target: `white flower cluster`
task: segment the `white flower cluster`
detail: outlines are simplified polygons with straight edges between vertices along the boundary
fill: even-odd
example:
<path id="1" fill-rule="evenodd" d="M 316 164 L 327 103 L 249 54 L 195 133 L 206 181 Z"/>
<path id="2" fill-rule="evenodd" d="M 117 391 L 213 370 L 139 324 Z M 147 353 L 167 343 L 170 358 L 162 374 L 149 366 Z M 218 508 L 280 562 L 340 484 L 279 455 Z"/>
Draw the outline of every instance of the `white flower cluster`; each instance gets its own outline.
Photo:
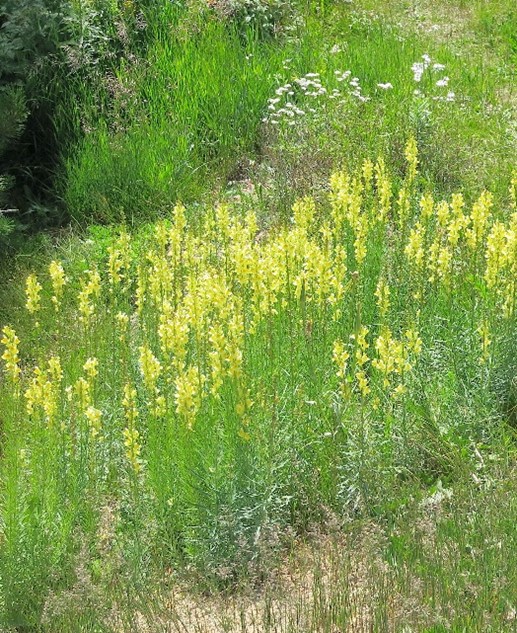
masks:
<path id="1" fill-rule="evenodd" d="M 429 69 L 431 73 L 438 73 L 445 70 L 445 65 L 440 63 L 432 63 L 431 57 L 427 54 L 423 54 L 422 61 L 415 62 L 411 68 L 412 69 L 414 82 L 421 83 L 425 72 Z M 448 91 L 447 95 L 435 95 L 431 98 L 436 101 L 445 101 L 450 102 L 454 101 L 456 96 L 453 91 Z M 443 76 L 435 81 L 433 77 L 432 84 L 439 88 L 447 88 L 450 80 L 448 76 Z M 418 89 L 414 89 L 414 96 L 424 96 L 423 90 Z"/>
<path id="2" fill-rule="evenodd" d="M 355 77 L 350 78 L 352 73 L 348 70 L 344 72 L 337 70 L 334 73 L 338 82 L 347 82 L 345 84 L 348 88 L 349 94 L 356 99 L 361 102 L 367 102 L 370 98 L 363 95 L 360 84 L 359 78 Z M 335 90 L 332 92 L 335 93 L 339 94 L 339 91 Z"/>
<path id="3" fill-rule="evenodd" d="M 431 59 L 429 55 L 425 54 L 422 57 L 423 61 L 414 63 L 411 68 L 413 72 L 414 79 L 416 82 L 420 82 L 426 69 L 428 68 L 431 63 Z"/>
<path id="4" fill-rule="evenodd" d="M 316 114 L 324 108 L 328 100 L 339 100 L 338 103 L 345 103 L 351 99 L 361 103 L 369 101 L 370 97 L 363 94 L 359 78 L 352 75 L 350 70 L 334 70 L 334 79 L 338 86 L 331 90 L 324 86 L 319 73 L 309 73 L 277 88 L 274 96 L 268 100 L 268 113 L 261 121 L 277 125 L 283 122 L 290 126 L 294 126 L 299 118 L 312 114 Z M 414 63 L 411 67 L 414 80 L 420 86 L 413 91 L 415 97 L 426 97 L 428 92 L 439 92 L 435 89 L 448 88 L 450 79 L 447 75 L 439 76 L 445 69 L 445 65 L 438 63 L 433 63 L 429 55 L 424 54 L 420 61 Z M 443 93 L 430 96 L 433 100 L 450 102 L 455 100 L 455 93 L 449 90 L 445 96 Z M 387 91 L 393 89 L 393 84 L 389 82 L 377 83 L 377 88 L 381 91 Z M 287 67 L 291 60 L 285 60 Z M 336 46 L 335 51 L 341 50 Z"/>
<path id="5" fill-rule="evenodd" d="M 313 97 L 317 97 L 326 94 L 327 92 L 326 88 L 322 86 L 320 77 L 319 73 L 308 73 L 303 77 L 295 80 L 295 82 L 300 88 L 303 93 L 307 96 Z"/>
<path id="6" fill-rule="evenodd" d="M 262 121 L 277 125 L 282 121 L 286 121 L 288 125 L 295 125 L 297 117 L 302 117 L 308 113 L 315 114 L 319 111 L 315 106 L 325 107 L 327 100 L 343 99 L 347 95 L 360 102 L 367 102 L 370 98 L 363 95 L 359 78 L 351 76 L 353 72 L 336 70 L 334 73 L 336 82 L 342 85 L 329 91 L 322 83 L 320 73 L 309 73 L 277 88 L 274 96 L 268 100 L 268 114 Z M 303 109 L 299 106 L 303 103 Z"/>
<path id="7" fill-rule="evenodd" d="M 327 90 L 321 83 L 319 73 L 307 73 L 306 75 L 296 80 L 292 83 L 286 83 L 275 90 L 275 97 L 268 99 L 268 114 L 263 120 L 263 122 L 269 122 L 277 126 L 281 120 L 286 120 L 289 126 L 295 125 L 296 118 L 304 116 L 307 113 L 290 100 L 296 93 L 313 99 L 327 94 Z M 314 108 L 308 108 L 308 110 L 314 112 Z"/>

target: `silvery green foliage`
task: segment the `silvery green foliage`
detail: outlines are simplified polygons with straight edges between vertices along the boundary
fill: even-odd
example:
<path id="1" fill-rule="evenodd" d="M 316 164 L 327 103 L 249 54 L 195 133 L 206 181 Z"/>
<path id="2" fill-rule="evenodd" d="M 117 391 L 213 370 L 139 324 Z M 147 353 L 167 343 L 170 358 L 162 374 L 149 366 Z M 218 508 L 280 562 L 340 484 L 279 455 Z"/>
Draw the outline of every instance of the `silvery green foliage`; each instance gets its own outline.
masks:
<path id="1" fill-rule="evenodd" d="M 293 13 L 293 3 L 282 0 L 222 0 L 214 5 L 221 13 L 236 23 L 245 27 L 251 27 L 255 28 L 261 37 L 273 37 L 283 31 Z"/>

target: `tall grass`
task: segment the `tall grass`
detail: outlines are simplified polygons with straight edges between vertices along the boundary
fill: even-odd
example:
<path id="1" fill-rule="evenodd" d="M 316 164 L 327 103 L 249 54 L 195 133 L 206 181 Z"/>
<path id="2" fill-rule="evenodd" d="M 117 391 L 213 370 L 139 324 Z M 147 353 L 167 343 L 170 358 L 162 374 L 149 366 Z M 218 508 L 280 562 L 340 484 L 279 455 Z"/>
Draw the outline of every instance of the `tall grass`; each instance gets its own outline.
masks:
<path id="1" fill-rule="evenodd" d="M 306 56 L 313 38 L 307 35 L 303 45 L 259 39 L 257 32 L 250 28 L 243 33 L 239 26 L 210 17 L 198 28 L 191 27 L 186 36 L 179 26 L 177 11 L 159 10 L 149 29 L 149 43 L 146 61 L 134 67 L 121 68 L 115 80 L 119 104 L 115 95 L 114 112 L 92 117 L 91 130 L 74 150 L 68 162 L 64 185 L 66 203 L 74 218 L 81 222 L 142 219 L 165 210 L 178 198 L 186 201 L 198 198 L 238 169 L 240 157 L 254 150 L 263 109 L 286 56 Z"/>
<path id="2" fill-rule="evenodd" d="M 25 286 L 29 326 L 19 339 L 10 327 L 3 328 L 4 379 L 0 387 L 5 439 L 2 466 L 3 543 L 0 552 L 3 623 L 13 626 L 35 626 L 42 620 L 47 596 L 73 586 L 77 562 L 99 581 L 121 572 L 131 584 L 145 583 L 152 570 L 191 567 L 205 586 L 231 586 L 242 578 L 261 578 L 290 534 L 303 532 L 327 515 L 388 517 L 403 503 L 405 489 L 453 480 L 458 471 L 482 473 L 484 452 L 504 440 L 515 366 L 510 350 L 515 336 L 515 185 L 514 179 L 505 205 L 497 209 L 487 191 L 469 206 L 459 194 L 446 203 L 421 192 L 416 144 L 411 140 L 404 150 L 408 164 L 403 181 L 396 187 L 382 160 L 364 163 L 351 174 L 339 171 L 332 176 L 328 200 L 318 205 L 309 197 L 294 205 L 292 222 L 263 234 L 254 212 L 225 205 L 191 218 L 180 204 L 171 217 L 134 242 L 125 231 L 76 275 L 54 262 L 47 277 L 30 275 Z"/>

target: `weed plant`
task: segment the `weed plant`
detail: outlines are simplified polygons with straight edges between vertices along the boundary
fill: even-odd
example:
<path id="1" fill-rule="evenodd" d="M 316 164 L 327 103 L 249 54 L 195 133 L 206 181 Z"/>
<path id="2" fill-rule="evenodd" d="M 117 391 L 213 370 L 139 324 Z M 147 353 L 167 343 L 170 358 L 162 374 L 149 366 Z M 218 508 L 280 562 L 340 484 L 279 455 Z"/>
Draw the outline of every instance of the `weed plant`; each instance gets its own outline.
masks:
<path id="1" fill-rule="evenodd" d="M 120 573 L 130 586 L 144 586 L 155 569 L 194 569 L 203 586 L 230 586 L 245 577 L 260 578 L 290 535 L 303 532 L 332 512 L 339 517 L 390 517 L 404 502 L 405 490 L 442 481 L 445 486 L 461 472 L 481 477 L 490 450 L 508 439 L 509 403 L 515 402 L 515 359 L 510 352 L 516 335 L 517 181 L 514 176 L 505 202 L 496 207 L 492 194 L 484 190 L 469 204 L 459 192 L 447 200 L 436 200 L 423 188 L 416 142 L 413 138 L 403 148 L 407 168 L 396 186 L 383 158 L 366 160 L 353 171 L 333 173 L 326 202 L 307 197 L 296 201 L 290 222 L 263 230 L 254 211 L 222 203 L 204 214 L 191 214 L 179 203 L 171 216 L 134 239 L 124 230 L 104 246 L 98 242 L 98 257 L 78 270 L 66 270 L 61 261 L 53 261 L 45 275 L 30 273 L 24 286 L 28 325 L 19 339 L 13 323 L 3 326 L 0 395 L 3 434 L 0 571 L 2 625 L 36 627 L 44 615 L 48 596 L 73 588 L 79 573 L 101 584 Z"/>

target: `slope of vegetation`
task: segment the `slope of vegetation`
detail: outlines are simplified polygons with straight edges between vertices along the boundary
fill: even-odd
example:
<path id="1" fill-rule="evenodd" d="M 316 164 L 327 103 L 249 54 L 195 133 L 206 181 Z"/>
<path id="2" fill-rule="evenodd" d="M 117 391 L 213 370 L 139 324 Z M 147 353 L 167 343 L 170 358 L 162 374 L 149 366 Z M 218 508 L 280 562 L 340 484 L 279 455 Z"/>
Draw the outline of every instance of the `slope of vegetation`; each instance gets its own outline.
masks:
<path id="1" fill-rule="evenodd" d="M 40 78 L 26 69 L 27 57 L 17 53 L 1 93 L 7 116 L 0 140 L 7 212 L 0 215 L 1 264 L 0 303 L 0 421 L 2 433 L 0 515 L 0 628 L 11 631 L 513 631 L 517 617 L 515 447 L 517 392 L 516 358 L 517 204 L 514 12 L 513 3 L 450 3 L 362 2 L 306 6 L 276 2 L 195 3 L 75 2 L 54 8 L 42 0 L 42 17 L 58 25 L 52 50 L 34 48 L 42 62 Z M 43 120 L 51 121 L 49 152 L 31 151 Z M 28 96 L 42 80 L 49 81 L 43 113 Z M 5 37 L 23 27 L 10 7 L 2 27 Z M 42 224 L 59 224 L 71 217 L 72 227 L 36 232 Z M 12 163 L 18 143 L 25 146 L 25 166 Z M 289 551 L 306 553 L 297 562 L 285 560 Z"/>

